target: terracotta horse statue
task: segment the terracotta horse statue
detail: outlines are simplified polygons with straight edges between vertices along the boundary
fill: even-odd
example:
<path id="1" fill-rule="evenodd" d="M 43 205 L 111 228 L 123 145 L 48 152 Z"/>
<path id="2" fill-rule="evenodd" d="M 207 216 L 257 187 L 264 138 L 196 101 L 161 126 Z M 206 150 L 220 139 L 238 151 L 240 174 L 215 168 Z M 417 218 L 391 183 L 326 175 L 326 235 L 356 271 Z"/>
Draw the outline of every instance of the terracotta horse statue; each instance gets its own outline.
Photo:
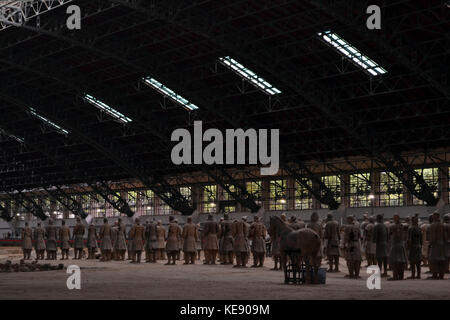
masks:
<path id="1" fill-rule="evenodd" d="M 315 260 L 321 247 L 321 243 L 319 235 L 313 230 L 305 228 L 298 230 L 294 230 L 290 227 L 277 216 L 270 216 L 270 225 L 268 231 L 269 235 L 274 235 L 274 239 L 279 236 L 280 251 L 281 255 L 281 263 L 285 276 L 285 283 L 288 283 L 287 267 L 288 253 L 290 252 L 294 252 L 299 256 L 299 260 L 295 263 L 305 263 L 306 269 L 306 282 L 311 284 L 311 267 Z M 314 265 L 314 277 L 313 282 L 317 284 L 318 278 L 318 268 L 321 266 Z"/>

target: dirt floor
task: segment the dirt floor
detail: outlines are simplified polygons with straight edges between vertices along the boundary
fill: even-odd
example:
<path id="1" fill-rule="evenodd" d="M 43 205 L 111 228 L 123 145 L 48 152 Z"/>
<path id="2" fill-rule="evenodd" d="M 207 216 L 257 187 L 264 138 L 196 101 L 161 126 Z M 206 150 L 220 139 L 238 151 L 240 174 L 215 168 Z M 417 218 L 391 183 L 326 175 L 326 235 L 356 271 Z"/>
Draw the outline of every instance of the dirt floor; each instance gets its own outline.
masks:
<path id="1" fill-rule="evenodd" d="M 156 264 L 142 263 L 138 265 L 120 261 L 104 262 L 85 260 L 54 261 L 53 264 L 78 265 L 81 269 L 81 290 L 69 290 L 65 284 L 69 275 L 65 271 L 50 271 L 18 273 L 0 273 L 0 299 L 154 299 L 221 299 L 225 300 L 240 299 L 292 299 L 296 300 L 317 299 L 450 299 L 450 284 L 449 275 L 446 275 L 446 280 L 419 280 L 387 281 L 383 277 L 380 290 L 368 290 L 366 284 L 367 275 L 364 267 L 361 273 L 362 279 L 354 280 L 343 278 L 346 273 L 345 261 L 341 259 L 341 273 L 327 273 L 326 285 L 284 285 L 282 272 L 269 270 L 274 266 L 272 260 L 268 258 L 263 268 L 236 268 L 221 265 L 209 266 L 197 261 L 195 265 L 182 265 L 182 260 L 175 266 L 164 266 L 165 261 L 160 261 Z M 10 260 L 17 262 L 21 259 L 20 248 L 0 248 L 0 263 Z M 422 278 L 426 278 L 430 274 L 423 274 Z M 406 271 L 406 277 L 411 274 Z"/>

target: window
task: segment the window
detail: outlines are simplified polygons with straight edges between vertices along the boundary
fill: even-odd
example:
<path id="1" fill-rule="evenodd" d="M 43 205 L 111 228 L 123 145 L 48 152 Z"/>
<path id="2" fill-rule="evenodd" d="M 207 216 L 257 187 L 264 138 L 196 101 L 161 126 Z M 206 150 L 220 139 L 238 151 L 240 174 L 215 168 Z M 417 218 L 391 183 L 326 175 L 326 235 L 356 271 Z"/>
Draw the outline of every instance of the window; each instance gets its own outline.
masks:
<path id="1" fill-rule="evenodd" d="M 183 107 L 188 110 L 193 110 L 198 109 L 198 106 L 190 102 L 186 99 L 178 94 L 155 79 L 150 77 L 146 77 L 142 79 L 144 82 L 146 84 L 165 96 L 177 103 Z"/>
<path id="2" fill-rule="evenodd" d="M 216 211 L 217 191 L 217 186 L 215 185 L 208 185 L 203 187 L 203 213 L 215 213 Z"/>
<path id="3" fill-rule="evenodd" d="M 160 200 L 160 204 L 158 214 L 161 215 L 169 215 L 174 213 L 174 210 L 166 203 L 161 199 Z M 165 196 L 170 197 L 170 193 L 166 193 Z"/>
<path id="4" fill-rule="evenodd" d="M 341 180 L 340 176 L 335 175 L 331 175 L 329 176 L 322 176 L 321 179 L 322 181 L 331 191 L 335 200 L 340 203 L 341 203 Z M 328 206 L 324 204 L 321 204 L 321 208 L 328 208 Z M 324 195 L 324 191 L 321 191 L 322 195 Z"/>
<path id="5" fill-rule="evenodd" d="M 297 181 L 295 183 L 295 199 L 294 206 L 296 210 L 312 209 L 313 197 L 309 190 Z M 312 181 L 308 179 L 306 184 L 312 188 Z"/>
<path id="6" fill-rule="evenodd" d="M 257 75 L 252 71 L 245 67 L 237 61 L 229 56 L 219 57 L 219 62 L 240 76 L 248 81 L 257 88 L 270 95 L 275 95 L 281 93 L 281 91 Z"/>
<path id="7" fill-rule="evenodd" d="M 180 187 L 179 190 L 182 196 L 186 198 L 189 202 L 190 203 L 192 204 L 192 191 L 191 187 Z"/>
<path id="8" fill-rule="evenodd" d="M 138 199 L 136 207 L 136 212 L 140 215 L 154 215 L 155 213 L 155 198 L 154 194 L 152 190 L 144 190 L 137 192 L 137 199 Z"/>
<path id="9" fill-rule="evenodd" d="M 224 210 L 222 211 L 228 213 L 232 212 L 236 212 L 236 205 L 234 205 L 234 201 L 235 201 L 234 197 L 224 189 L 222 189 L 222 197 L 221 201 L 225 202 L 224 203 L 223 209 L 222 207 L 220 208 Z M 233 185 L 226 185 L 230 190 L 231 192 L 236 193 L 237 193 L 237 190 L 235 186 Z"/>
<path id="10" fill-rule="evenodd" d="M 325 43 L 336 49 L 339 53 L 345 57 L 351 62 L 371 75 L 376 76 L 381 75 L 387 73 L 387 71 L 381 67 L 367 56 L 363 54 L 357 49 L 350 44 L 345 40 L 336 34 L 330 31 L 325 31 L 317 34 Z"/>
<path id="11" fill-rule="evenodd" d="M 269 210 L 286 210 L 287 208 L 287 180 L 272 180 L 269 184 L 269 192 L 270 190 L 269 199 Z"/>
<path id="12" fill-rule="evenodd" d="M 371 190 L 371 185 L 370 180 L 371 176 L 370 173 L 360 173 L 356 174 L 352 174 L 349 176 L 350 182 L 350 207 L 367 207 L 372 205 L 372 199 L 370 198 Z"/>
<path id="13" fill-rule="evenodd" d="M 422 176 L 424 180 L 432 190 L 433 194 L 436 198 L 439 198 L 439 169 L 437 168 L 424 168 L 422 169 L 416 169 L 415 172 Z M 413 198 L 413 205 L 423 205 L 425 204 L 423 200 L 417 199 L 414 195 Z M 420 185 L 416 185 L 416 191 L 420 191 Z M 414 179 L 414 183 L 416 183 L 416 179 Z"/>
<path id="14" fill-rule="evenodd" d="M 29 108 L 29 111 L 31 115 L 40 120 L 45 124 L 53 128 L 58 132 L 64 135 L 70 134 L 68 133 L 70 132 L 66 130 L 60 126 L 46 118 L 38 114 L 34 108 Z"/>
<path id="15" fill-rule="evenodd" d="M 88 94 L 84 94 L 83 98 L 89 103 L 95 107 L 103 111 L 112 117 L 120 122 L 125 124 L 131 122 L 132 120 L 113 108 L 103 102 L 92 96 Z"/>
<path id="16" fill-rule="evenodd" d="M 403 195 L 403 184 L 400 179 L 391 172 L 380 172 L 379 203 L 380 206 L 401 206 L 404 204 Z"/>
<path id="17" fill-rule="evenodd" d="M 260 181 L 252 181 L 246 183 L 246 189 L 249 194 L 253 195 L 255 199 L 255 203 L 260 206 L 262 205 L 262 182 Z"/>

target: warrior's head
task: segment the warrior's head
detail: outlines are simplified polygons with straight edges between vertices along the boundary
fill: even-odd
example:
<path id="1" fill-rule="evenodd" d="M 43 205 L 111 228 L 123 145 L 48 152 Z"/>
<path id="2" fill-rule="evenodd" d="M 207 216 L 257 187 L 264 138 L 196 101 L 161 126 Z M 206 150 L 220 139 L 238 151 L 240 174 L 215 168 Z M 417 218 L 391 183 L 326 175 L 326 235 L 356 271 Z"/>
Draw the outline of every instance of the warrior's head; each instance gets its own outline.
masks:
<path id="1" fill-rule="evenodd" d="M 384 218 L 382 214 L 378 214 L 376 217 L 376 221 L 379 223 L 383 223 L 383 220 Z"/>
<path id="2" fill-rule="evenodd" d="M 333 219 L 333 214 L 329 213 L 327 215 L 327 221 L 332 221 Z"/>
<path id="3" fill-rule="evenodd" d="M 317 222 L 319 219 L 318 213 L 314 211 L 311 215 L 310 219 L 312 223 L 313 222 Z"/>
<path id="4" fill-rule="evenodd" d="M 174 221 L 174 217 L 172 216 L 169 217 L 169 222 L 173 222 Z"/>
<path id="5" fill-rule="evenodd" d="M 418 216 L 417 214 L 413 216 L 411 220 L 412 224 L 412 225 L 417 226 L 418 226 L 418 220 L 419 222 Z"/>
<path id="6" fill-rule="evenodd" d="M 435 222 L 439 222 L 440 220 L 440 214 L 438 212 L 434 212 L 433 215 L 433 221 Z"/>
<path id="7" fill-rule="evenodd" d="M 208 222 L 209 221 L 212 221 L 213 219 L 213 218 L 212 214 L 209 213 L 207 217 Z"/>
<path id="8" fill-rule="evenodd" d="M 188 217 L 187 219 L 187 223 L 192 223 L 192 217 Z"/>
<path id="9" fill-rule="evenodd" d="M 369 218 L 369 222 L 372 223 L 376 222 L 375 221 L 375 216 L 371 215 Z"/>
<path id="10" fill-rule="evenodd" d="M 228 213 L 225 213 L 224 216 L 224 220 L 229 220 L 229 217 Z"/>

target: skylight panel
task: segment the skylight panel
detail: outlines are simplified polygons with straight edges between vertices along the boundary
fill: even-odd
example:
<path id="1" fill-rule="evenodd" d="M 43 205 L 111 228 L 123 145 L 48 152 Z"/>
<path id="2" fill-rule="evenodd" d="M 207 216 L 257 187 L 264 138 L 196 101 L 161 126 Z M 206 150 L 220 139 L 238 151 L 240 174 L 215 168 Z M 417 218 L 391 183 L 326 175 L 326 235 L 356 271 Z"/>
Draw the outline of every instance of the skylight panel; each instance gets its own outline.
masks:
<path id="1" fill-rule="evenodd" d="M 236 73 L 254 85 L 254 86 L 268 94 L 273 95 L 279 94 L 282 92 L 273 86 L 262 78 L 258 76 L 252 71 L 245 67 L 241 64 L 229 56 L 221 57 L 220 56 L 219 60 L 222 64 Z"/>
<path id="2" fill-rule="evenodd" d="M 354 47 L 342 38 L 336 34 L 330 31 L 326 31 L 324 32 L 318 33 L 318 36 L 322 38 L 326 43 L 337 50 L 348 59 L 366 72 L 374 76 L 381 75 L 387 73 L 387 71 L 361 52 Z"/>
<path id="3" fill-rule="evenodd" d="M 58 131 L 60 133 L 65 135 L 69 134 L 69 131 L 65 130 L 65 129 L 58 125 L 46 118 L 38 114 L 37 114 L 35 109 L 30 107 L 29 109 L 31 114 L 32 115 L 46 124 L 52 127 Z"/>
<path id="4" fill-rule="evenodd" d="M 146 77 L 142 79 L 144 82 L 146 84 L 165 96 L 166 96 L 183 107 L 191 111 L 194 110 L 198 109 L 198 106 L 192 103 L 172 90 L 156 80 L 156 79 L 150 77 Z"/>
<path id="5" fill-rule="evenodd" d="M 127 123 L 132 122 L 132 119 L 131 119 L 127 117 L 123 114 L 108 105 L 92 96 L 88 94 L 84 94 L 84 99 L 92 105 L 99 109 L 103 111 L 117 120 L 123 123 Z"/>
<path id="6" fill-rule="evenodd" d="M 20 143 L 24 143 L 24 138 L 19 137 L 8 132 L 1 128 L 0 127 L 0 132 L 5 135 L 14 140 Z"/>

